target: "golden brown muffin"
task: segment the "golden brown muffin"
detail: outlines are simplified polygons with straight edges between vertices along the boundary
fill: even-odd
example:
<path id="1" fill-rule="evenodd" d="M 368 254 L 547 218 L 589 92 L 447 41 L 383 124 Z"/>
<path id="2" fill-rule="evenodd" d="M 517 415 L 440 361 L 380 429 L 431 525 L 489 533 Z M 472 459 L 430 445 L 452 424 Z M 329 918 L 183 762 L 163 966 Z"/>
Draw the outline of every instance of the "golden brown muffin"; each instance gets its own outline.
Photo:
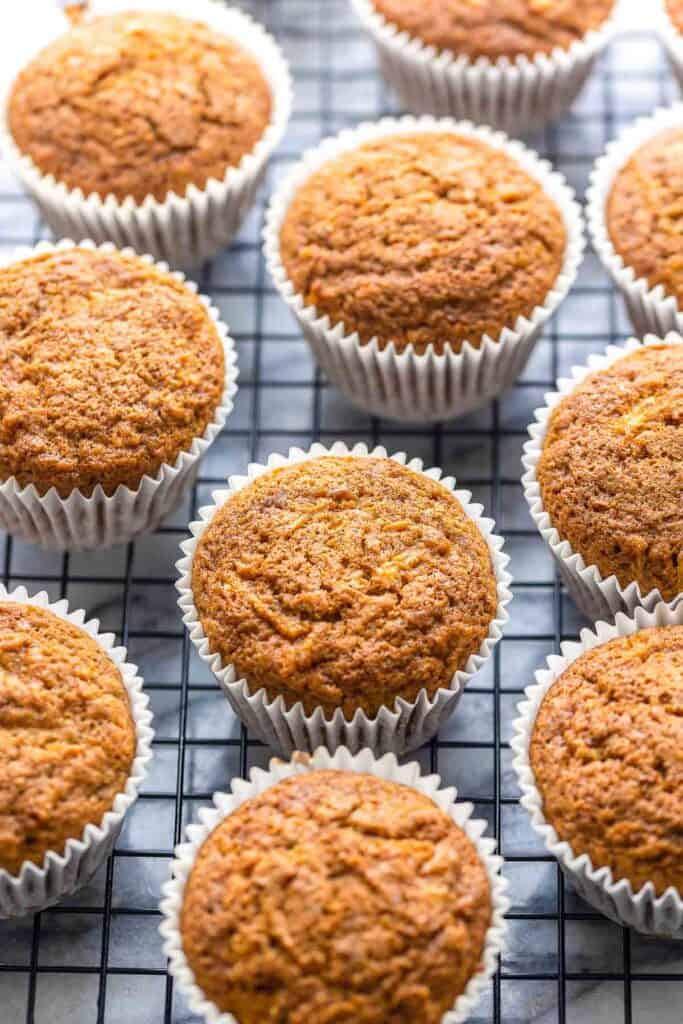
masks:
<path id="1" fill-rule="evenodd" d="M 346 457 L 323 457 L 268 472 L 231 497 L 216 513 L 195 550 L 192 573 L 193 596 L 210 648 L 246 678 L 253 693 L 264 686 L 272 699 L 280 694 L 289 706 L 301 700 L 309 714 L 318 706 L 330 714 L 340 707 L 349 718 L 359 707 L 372 716 L 399 696 L 413 702 L 424 687 L 431 697 L 439 687 L 449 687 L 454 673 L 481 647 L 497 609 L 496 580 L 487 543 L 454 496 L 440 484 L 389 459 Z"/>
<path id="2" fill-rule="evenodd" d="M 219 333 L 201 300 L 181 283 L 135 256 L 76 248 L 42 254 L 0 269 L 0 480 L 14 476 L 22 487 L 32 482 L 41 494 L 54 487 L 64 498 L 76 488 L 89 495 L 98 483 L 111 495 L 121 483 L 136 489 L 146 473 L 153 477 L 164 463 L 172 464 L 213 419 L 224 388 L 224 353 Z"/>
<path id="3" fill-rule="evenodd" d="M 20 73 L 12 88 L 8 111 L 10 131 L 18 148 L 32 159 L 41 172 L 84 192 L 142 202 L 149 194 L 162 201 L 170 191 L 182 196 L 190 184 L 202 189 L 209 179 L 223 179 L 228 169 L 239 164 L 261 138 L 270 120 L 271 90 L 257 63 L 241 48 L 203 23 L 157 12 L 127 12 L 85 21 L 48 46 Z"/>
<path id="4" fill-rule="evenodd" d="M 566 231 L 560 210 L 539 184 L 508 155 L 480 141 L 446 132 L 397 135 L 371 142 L 327 162 L 299 188 L 286 215 L 280 238 L 283 265 L 297 292 L 335 324 L 343 321 L 347 333 L 357 331 L 363 344 L 376 337 L 381 348 L 393 341 L 399 351 L 411 344 L 421 353 L 432 343 L 439 354 L 448 348 L 458 352 L 466 340 L 479 348 L 485 333 L 496 339 L 504 327 L 513 327 L 519 315 L 528 316 L 545 301 L 561 270 L 566 246 Z"/>
<path id="5" fill-rule="evenodd" d="M 614 574 L 623 588 L 637 580 L 644 595 L 657 587 L 666 601 L 683 591 L 683 345 L 647 346 L 621 358 L 610 367 L 591 374 L 557 405 L 551 416 L 537 473 L 543 504 L 561 538 L 568 541 L 588 565 L 596 565 L 604 579 Z"/>
<path id="6" fill-rule="evenodd" d="M 389 22 L 429 45 L 474 59 L 484 57 L 494 60 L 522 56 L 532 58 L 538 54 L 548 54 L 556 48 L 565 50 L 592 30 L 600 28 L 611 14 L 615 6 L 615 0 L 373 0 L 375 8 Z"/>
<path id="7" fill-rule="evenodd" d="M 112 808 L 116 796 L 124 790 L 135 755 L 136 738 L 129 700 L 119 670 L 91 636 L 45 609 L 0 601 L 0 749 L 2 753 L 0 772 L 0 868 L 17 875 L 25 860 L 41 865 L 46 851 L 62 852 L 68 838 L 81 838 L 86 824 L 99 825 L 105 813 Z"/>
<path id="8" fill-rule="evenodd" d="M 666 0 L 666 8 L 670 18 L 675 27 L 680 31 L 683 32 L 683 0 Z"/>
<path id="9" fill-rule="evenodd" d="M 629 879 L 635 892 L 651 880 L 659 896 L 671 885 L 683 892 L 683 859 L 681 855 L 683 815 L 683 626 L 648 629 L 610 642 L 585 653 L 566 669 L 545 695 L 537 716 L 530 747 L 531 764 L 537 788 L 543 799 L 543 814 L 562 840 L 569 843 L 575 855 L 588 853 L 595 868 L 610 867 L 615 879 Z"/>
<path id="10" fill-rule="evenodd" d="M 662 133 L 638 149 L 616 177 L 607 200 L 607 228 L 615 250 L 638 277 L 646 279 L 651 288 L 660 285 L 683 306 L 683 257 L 681 253 L 681 216 L 683 212 L 683 127 Z"/>
<path id="11" fill-rule="evenodd" d="M 464 989 L 480 963 L 492 912 L 490 888 L 485 868 L 469 838 L 431 799 L 409 788 L 371 776 L 335 771 L 317 771 L 288 779 L 243 804 L 211 833 L 199 852 L 186 887 L 181 915 L 182 946 L 200 989 L 223 1011 L 232 1012 L 242 1024 L 314 1024 L 386 1024 L 403 1022 L 437 1024 Z"/>

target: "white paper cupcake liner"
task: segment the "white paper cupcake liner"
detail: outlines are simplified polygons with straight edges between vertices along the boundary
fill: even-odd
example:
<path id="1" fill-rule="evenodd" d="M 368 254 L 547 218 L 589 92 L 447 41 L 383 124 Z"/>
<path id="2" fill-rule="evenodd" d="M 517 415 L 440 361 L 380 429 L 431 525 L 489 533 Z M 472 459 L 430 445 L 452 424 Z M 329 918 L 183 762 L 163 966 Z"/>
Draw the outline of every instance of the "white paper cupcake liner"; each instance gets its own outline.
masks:
<path id="1" fill-rule="evenodd" d="M 95 640 L 119 670 L 128 695 L 137 738 L 136 752 L 125 789 L 116 796 L 110 810 L 105 813 L 101 821 L 86 825 L 80 837 L 68 839 L 62 851 L 48 851 L 40 865 L 25 861 L 18 875 L 12 875 L 0 867 L 0 920 L 45 909 L 87 883 L 112 852 L 125 815 L 136 799 L 152 756 L 152 714 L 136 666 L 126 661 L 126 648 L 115 646 L 115 634 L 100 632 L 98 619 L 86 620 L 86 614 L 82 609 L 70 613 L 66 599 L 51 603 L 45 591 L 30 597 L 24 586 L 10 592 L 0 583 L 0 602 L 11 602 L 48 609 L 59 618 L 78 627 Z"/>
<path id="2" fill-rule="evenodd" d="M 620 613 L 613 625 L 598 621 L 594 631 L 585 628 L 581 633 L 580 641 L 561 644 L 561 656 L 551 655 L 547 660 L 548 668 L 536 671 L 537 684 L 525 689 L 527 699 L 518 705 L 519 717 L 514 721 L 511 747 L 514 754 L 513 764 L 522 794 L 521 803 L 529 812 L 534 830 L 543 840 L 548 851 L 557 858 L 563 871 L 583 898 L 611 920 L 644 933 L 683 939 L 683 896 L 672 886 L 658 897 L 651 881 L 635 893 L 628 879 L 615 880 L 609 867 L 595 868 L 587 854 L 577 854 L 544 819 L 542 798 L 536 786 L 529 758 L 529 750 L 535 722 L 543 697 L 566 668 L 582 654 L 615 638 L 627 636 L 652 626 L 683 625 L 683 602 L 677 601 L 669 604 L 659 603 L 651 610 L 637 608 L 632 618 Z"/>
<path id="3" fill-rule="evenodd" d="M 493 62 L 487 58 L 472 59 L 430 46 L 390 23 L 378 12 L 372 0 L 352 0 L 353 7 L 375 44 L 383 77 L 395 90 L 403 106 L 414 114 L 446 115 L 489 125 L 515 135 L 528 134 L 557 118 L 571 105 L 586 81 L 597 57 L 615 33 L 618 21 L 618 2 L 612 15 L 598 30 L 592 31 L 566 49 L 557 48 L 550 54 L 540 54 L 531 59 L 521 55 L 514 59 L 502 58 Z"/>
<path id="4" fill-rule="evenodd" d="M 609 144 L 604 155 L 598 159 L 591 174 L 587 197 L 587 214 L 592 244 L 600 259 L 623 296 L 635 332 L 640 336 L 651 332 L 662 336 L 670 331 L 683 332 L 683 315 L 679 310 L 676 298 L 667 294 L 661 284 L 651 289 L 646 279 L 639 278 L 616 251 L 609 236 L 606 220 L 607 203 L 616 177 L 637 149 L 661 133 L 676 127 L 683 127 L 683 102 L 670 107 L 658 109 L 652 116 L 640 119 L 632 124 L 616 139 Z"/>
<path id="5" fill-rule="evenodd" d="M 508 884 L 500 872 L 504 860 L 495 853 L 496 841 L 483 835 L 487 825 L 484 821 L 472 819 L 473 805 L 468 803 L 456 803 L 457 791 L 452 787 L 442 789 L 439 775 L 423 776 L 416 761 L 401 767 L 392 753 L 378 760 L 367 748 L 354 756 L 344 747 L 333 755 L 321 747 L 311 757 L 302 755 L 287 764 L 273 757 L 268 772 L 258 768 L 251 769 L 250 780 L 234 779 L 231 793 L 215 793 L 213 799 L 215 808 L 205 807 L 198 812 L 200 823 L 187 826 L 187 842 L 176 847 L 171 878 L 163 887 L 161 934 L 164 940 L 164 951 L 169 959 L 169 971 L 192 1011 L 211 1024 L 239 1024 L 231 1014 L 222 1012 L 202 994 L 184 954 L 180 929 L 180 917 L 185 887 L 199 849 L 213 830 L 243 803 L 293 775 L 328 769 L 370 774 L 378 778 L 402 784 L 426 795 L 460 827 L 474 844 L 487 873 L 491 890 L 492 914 L 480 966 L 454 1005 L 442 1018 L 442 1024 L 464 1024 L 490 985 L 505 941 L 506 925 L 504 917 L 509 908 Z"/>
<path id="6" fill-rule="evenodd" d="M 490 400 L 512 385 L 527 362 L 547 320 L 553 315 L 573 284 L 582 259 L 585 244 L 581 211 L 565 179 L 525 146 L 487 128 L 445 119 L 404 117 L 363 124 L 327 140 L 305 154 L 270 201 L 264 232 L 265 252 L 270 272 L 281 296 L 295 316 L 316 357 L 329 379 L 355 404 L 376 416 L 411 422 L 437 422 L 465 414 Z M 416 353 L 412 344 L 398 352 L 393 342 L 381 349 L 376 339 L 362 345 L 356 332 L 347 334 L 343 323 L 331 323 L 329 317 L 319 315 L 315 306 L 306 305 L 303 296 L 295 291 L 283 266 L 280 250 L 280 232 L 294 195 L 314 171 L 339 155 L 373 140 L 407 132 L 452 132 L 477 139 L 508 154 L 543 187 L 561 211 L 568 237 L 562 270 L 542 306 L 536 307 L 529 317 L 519 317 L 513 329 L 505 328 L 497 338 L 485 337 L 478 348 L 467 342 L 457 354 L 447 344 L 443 354 L 437 354 L 431 344 L 423 354 Z"/>
<path id="7" fill-rule="evenodd" d="M 225 381 L 223 394 L 211 421 L 201 437 L 195 439 L 189 450 L 180 453 L 173 464 L 164 464 L 154 477 L 144 476 L 138 488 L 134 490 L 122 484 L 108 497 L 99 484 L 88 498 L 78 489 L 63 499 L 53 487 L 42 496 L 32 483 L 22 488 L 13 476 L 0 483 L 0 529 L 48 549 L 73 551 L 106 547 L 128 541 L 139 534 L 153 529 L 174 510 L 194 480 L 200 459 L 221 431 L 232 409 L 238 374 L 235 346 L 218 311 L 204 295 L 198 295 L 200 300 L 210 314 L 223 345 L 225 361 Z M 42 242 L 33 248 L 18 249 L 4 264 L 46 252 L 71 248 L 75 246 L 94 250 L 97 246 L 90 239 L 79 242 L 63 240 L 56 244 Z M 196 295 L 198 287 L 178 271 L 171 274 Z M 99 247 L 104 251 L 115 251 L 112 243 L 104 243 Z M 168 272 L 168 265 L 161 262 L 155 264 L 162 272 Z M 154 263 L 152 256 L 139 257 L 149 264 Z M 131 249 L 123 249 L 125 255 L 135 255 Z"/>
<path id="8" fill-rule="evenodd" d="M 557 382 L 557 391 L 546 394 L 546 405 L 535 410 L 535 421 L 529 427 L 530 440 L 525 443 L 522 463 L 525 471 L 522 477 L 523 490 L 533 520 L 556 560 L 563 579 L 572 598 L 585 615 L 591 620 L 612 619 L 619 612 L 633 613 L 637 607 L 643 606 L 650 610 L 663 598 L 657 588 L 644 595 L 636 581 L 623 588 L 614 575 L 604 579 L 596 565 L 587 565 L 581 554 L 574 551 L 569 541 L 562 539 L 544 508 L 537 472 L 552 411 L 589 374 L 610 366 L 625 355 L 645 346 L 660 344 L 683 344 L 683 336 L 669 332 L 663 339 L 649 334 L 642 342 L 631 338 L 623 347 L 609 346 L 603 354 L 590 355 L 586 365 L 572 368 L 572 378 L 560 378 Z"/>
<path id="9" fill-rule="evenodd" d="M 350 449 L 341 441 L 328 448 L 316 443 L 307 452 L 291 447 L 288 456 L 270 455 L 266 465 L 249 464 L 247 476 L 231 476 L 228 481 L 228 489 L 214 492 L 212 505 L 199 510 L 200 519 L 190 524 L 192 537 L 180 546 L 185 555 L 177 564 L 180 576 L 176 584 L 180 596 L 178 602 L 191 639 L 201 658 L 211 669 L 233 709 L 251 732 L 269 746 L 289 754 L 297 750 L 312 751 L 321 745 L 334 749 L 343 745 L 354 751 L 367 747 L 379 754 L 389 751 L 399 753 L 416 748 L 433 736 L 456 707 L 466 684 L 491 655 L 509 617 L 506 608 L 512 597 L 510 589 L 512 578 L 506 570 L 509 558 L 503 551 L 503 539 L 493 533 L 495 522 L 482 516 L 483 506 L 471 503 L 470 492 L 457 490 L 453 477 L 443 477 L 440 469 L 424 469 L 420 459 L 408 460 L 403 452 L 390 457 L 398 463 L 441 483 L 458 501 L 466 514 L 476 525 L 486 540 L 497 582 L 498 606 L 488 634 L 478 653 L 471 656 L 463 669 L 455 673 L 449 688 L 440 688 L 431 700 L 424 689 L 413 704 L 399 697 L 392 708 L 384 706 L 373 719 L 359 709 L 349 721 L 338 708 L 328 720 L 320 707 L 308 716 L 300 701 L 288 709 L 282 697 L 269 701 L 265 688 L 250 692 L 247 678 L 240 678 L 233 664 L 224 665 L 220 655 L 211 651 L 194 603 L 191 583 L 193 559 L 198 542 L 218 509 L 238 491 L 263 474 L 277 468 L 328 455 L 385 458 L 389 457 L 382 446 L 370 451 L 364 443 Z"/>
<path id="10" fill-rule="evenodd" d="M 6 121 L 9 91 L 0 105 L 0 147 L 11 168 L 39 206 L 42 215 L 56 237 L 91 238 L 98 242 L 111 241 L 120 247 L 129 246 L 141 253 L 148 253 L 176 267 L 195 266 L 211 258 L 231 240 L 251 207 L 264 175 L 268 159 L 284 135 L 292 104 L 292 86 L 288 67 L 275 41 L 244 12 L 210 0 L 150 0 L 96 0 L 92 14 L 101 15 L 123 10 L 159 10 L 202 21 L 239 44 L 258 61 L 272 93 L 271 121 L 255 148 L 243 157 L 238 166 L 229 168 L 221 180 L 211 178 L 201 189 L 191 184 L 182 196 L 171 192 L 162 202 L 149 195 L 139 204 L 131 197 L 121 200 L 112 195 L 84 194 L 81 189 L 71 189 L 50 175 L 44 175 L 29 156 L 22 153 L 15 143 Z"/>
<path id="11" fill-rule="evenodd" d="M 682 89 L 683 87 L 683 36 L 673 23 L 668 13 L 665 0 L 655 0 L 658 33 L 665 49 L 672 69 Z"/>

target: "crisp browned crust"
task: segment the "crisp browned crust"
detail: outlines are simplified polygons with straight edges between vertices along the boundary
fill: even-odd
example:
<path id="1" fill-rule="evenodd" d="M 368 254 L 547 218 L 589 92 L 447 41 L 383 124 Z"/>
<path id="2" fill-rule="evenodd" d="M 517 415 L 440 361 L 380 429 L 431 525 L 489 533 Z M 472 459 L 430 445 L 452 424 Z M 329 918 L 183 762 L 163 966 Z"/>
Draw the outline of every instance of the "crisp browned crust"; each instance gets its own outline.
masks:
<path id="1" fill-rule="evenodd" d="M 271 111 L 270 89 L 257 63 L 238 46 L 202 23 L 156 12 L 129 12 L 90 20 L 74 28 L 47 47 L 17 76 L 9 101 L 9 127 L 19 150 L 31 157 L 41 172 L 85 193 L 112 194 L 121 200 L 131 195 L 138 203 L 150 195 L 162 201 L 171 191 L 183 196 L 189 184 L 202 188 L 210 178 L 219 179 L 253 149 L 268 125 Z"/>
<path id="2" fill-rule="evenodd" d="M 32 482 L 41 494 L 54 486 L 64 498 L 76 488 L 89 495 L 98 482 L 109 495 L 122 483 L 135 490 L 146 473 L 153 477 L 164 463 L 173 464 L 180 452 L 189 449 L 213 418 L 224 388 L 224 357 L 221 339 L 204 305 L 187 287 L 136 257 L 77 248 L 47 253 L 0 269 L 0 480 L 14 476 L 22 487 Z"/>
<path id="3" fill-rule="evenodd" d="M 648 629 L 627 638 L 620 638 L 585 653 L 564 672 L 543 699 L 532 737 L 530 755 L 535 781 L 543 799 L 543 815 L 576 855 L 587 853 L 595 867 L 610 867 L 615 879 L 629 879 L 635 891 L 651 880 L 660 896 L 670 885 L 683 892 L 683 859 L 681 852 L 683 829 L 683 626 Z"/>
<path id="4" fill-rule="evenodd" d="M 666 8 L 670 18 L 675 27 L 680 31 L 683 32 L 683 0 L 666 0 Z"/>
<path id="5" fill-rule="evenodd" d="M 288 705 L 301 699 L 309 712 L 319 706 L 329 713 L 340 707 L 349 716 L 360 707 L 371 715 L 400 696 L 412 702 L 423 687 L 432 695 L 440 687 L 449 687 L 453 675 L 481 647 L 497 608 L 496 581 L 486 541 L 455 499 L 442 485 L 392 461 L 378 458 L 327 457 L 268 472 L 232 497 L 218 510 L 196 548 L 192 576 L 193 595 L 210 647 L 248 679 L 252 692 L 264 686 L 271 697 L 282 695 Z"/>
<path id="6" fill-rule="evenodd" d="M 644 594 L 657 587 L 667 601 L 683 590 L 683 345 L 662 345 L 643 348 L 618 360 L 610 368 L 593 373 L 560 402 L 552 414 L 537 472 L 543 503 L 556 530 L 589 565 L 596 565 L 604 578 L 616 575 L 622 588 L 637 580 Z"/>
<path id="7" fill-rule="evenodd" d="M 119 793 L 124 790 L 135 754 L 136 738 L 129 700 L 117 667 L 91 637 L 46 609 L 0 601 L 0 867 L 15 875 L 26 860 L 41 864 L 46 851 L 62 852 L 68 838 L 80 838 L 87 823 L 99 824 Z"/>
<path id="8" fill-rule="evenodd" d="M 250 800 L 218 826 L 201 848 L 186 887 L 181 917 L 182 946 L 201 990 L 223 1011 L 232 1012 L 242 1024 L 277 1021 L 289 1024 L 398 1024 L 402 1022 L 437 1024 L 465 987 L 480 963 L 491 915 L 490 885 L 476 848 L 459 827 L 427 797 L 407 787 L 365 775 L 322 770 L 291 778 Z"/>
<path id="9" fill-rule="evenodd" d="M 385 19 L 410 35 L 439 49 L 474 58 L 485 57 L 494 60 L 504 57 L 525 56 L 532 59 L 536 54 L 546 54 L 557 48 L 566 49 L 589 32 L 602 26 L 612 12 L 616 0 L 373 0 L 374 6 Z"/>
<path id="10" fill-rule="evenodd" d="M 335 324 L 343 321 L 347 333 L 357 331 L 363 344 L 376 336 L 382 348 L 392 340 L 400 351 L 411 343 L 421 353 L 432 343 L 438 353 L 449 347 L 458 352 L 466 339 L 479 348 L 486 333 L 496 339 L 504 327 L 513 327 L 520 315 L 528 316 L 545 301 L 560 272 L 566 248 L 566 231 L 560 210 L 543 189 L 512 157 L 477 140 L 449 133 L 424 133 L 393 136 L 369 143 L 329 161 L 299 188 L 287 213 L 280 236 L 283 265 L 297 292 Z"/>
<path id="11" fill-rule="evenodd" d="M 683 128 L 677 128 L 663 133 L 639 148 L 616 177 L 607 202 L 607 225 L 612 244 L 626 265 L 630 267 L 653 288 L 659 284 L 683 306 L 683 260 L 681 256 L 681 215 L 683 211 Z"/>

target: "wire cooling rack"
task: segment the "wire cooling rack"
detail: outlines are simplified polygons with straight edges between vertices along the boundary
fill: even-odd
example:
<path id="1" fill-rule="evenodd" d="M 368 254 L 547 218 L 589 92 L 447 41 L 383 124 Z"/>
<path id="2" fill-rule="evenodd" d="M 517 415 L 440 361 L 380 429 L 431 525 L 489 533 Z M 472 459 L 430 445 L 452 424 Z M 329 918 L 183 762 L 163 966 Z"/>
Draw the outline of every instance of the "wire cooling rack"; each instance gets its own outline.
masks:
<path id="1" fill-rule="evenodd" d="M 113 551 L 59 556 L 7 539 L 0 560 L 4 583 L 67 598 L 117 633 L 142 671 L 155 714 L 155 757 L 146 786 L 126 822 L 114 854 L 89 887 L 36 917 L 0 924 L 0 1024 L 190 1024 L 194 1019 L 168 979 L 158 931 L 158 900 L 175 841 L 212 792 L 268 760 L 270 752 L 246 735 L 188 642 L 176 606 L 174 563 L 189 520 L 226 476 L 275 451 L 338 438 L 384 445 L 443 467 L 482 502 L 505 535 L 515 580 L 510 626 L 489 665 L 469 687 L 448 727 L 418 758 L 473 803 L 501 844 L 512 894 L 508 948 L 499 973 L 473 1019 L 480 1024 L 680 1024 L 683 1019 L 683 948 L 626 932 L 596 914 L 577 897 L 535 837 L 518 802 L 508 742 L 515 707 L 535 668 L 582 624 L 575 609 L 563 592 L 548 554 L 528 516 L 519 481 L 521 448 L 532 412 L 556 378 L 592 352 L 629 335 L 626 319 L 594 255 L 589 252 L 576 287 L 552 322 L 518 385 L 499 401 L 455 423 L 421 431 L 375 420 L 355 410 L 321 378 L 301 337 L 267 277 L 259 245 L 265 198 L 303 149 L 343 127 L 396 110 L 376 72 L 374 55 L 344 0 L 257 0 L 241 4 L 277 35 L 296 78 L 295 115 L 257 207 L 230 250 L 205 267 L 196 280 L 222 310 L 239 345 L 240 383 L 235 412 L 205 460 L 193 495 L 162 530 Z M 572 113 L 533 141 L 582 195 L 593 159 L 625 123 L 674 97 L 675 89 L 653 34 L 621 36 L 606 54 Z M 8 174 L 0 169 L 0 246 L 4 250 L 35 241 L 45 233 L 34 209 Z"/>

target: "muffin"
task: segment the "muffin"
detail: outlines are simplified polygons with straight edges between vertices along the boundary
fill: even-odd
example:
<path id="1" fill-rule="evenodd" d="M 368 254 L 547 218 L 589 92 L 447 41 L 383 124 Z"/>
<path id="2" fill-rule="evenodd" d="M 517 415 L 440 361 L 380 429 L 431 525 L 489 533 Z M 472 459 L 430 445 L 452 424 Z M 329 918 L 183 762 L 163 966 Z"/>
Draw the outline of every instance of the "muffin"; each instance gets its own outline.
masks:
<path id="1" fill-rule="evenodd" d="M 238 225 L 261 178 L 266 159 L 283 132 L 290 106 L 290 85 L 286 67 L 273 41 L 246 16 L 206 1 L 191 5 L 200 21 L 148 9 L 143 9 L 84 19 L 38 53 L 21 71 L 9 91 L 6 107 L 6 127 L 10 154 L 56 234 L 127 244 L 181 266 L 206 258 L 223 246 Z"/>
<path id="2" fill-rule="evenodd" d="M 0 740 L 4 758 L 0 780 L 0 869 L 17 876 L 26 861 L 41 866 L 48 851 L 63 855 L 68 839 L 82 839 L 86 825 L 100 825 L 105 813 L 112 809 L 117 794 L 124 792 L 136 753 L 136 731 L 129 700 L 119 668 L 92 636 L 43 607 L 4 600 L 0 602 Z"/>
<path id="3" fill-rule="evenodd" d="M 594 60 L 610 37 L 616 0 L 408 0 L 352 0 L 355 9 L 377 46 L 381 69 L 409 111 L 440 116 L 445 114 L 488 124 L 514 134 L 527 134 L 557 117 L 573 102 L 591 70 Z"/>
<path id="4" fill-rule="evenodd" d="M 661 285 L 668 295 L 673 295 L 679 306 L 683 306 L 683 261 L 680 250 L 680 211 L 683 207 L 683 124 L 679 127 L 665 131 L 641 146 L 615 177 L 608 199 L 606 213 L 607 227 L 614 250 L 622 259 L 625 265 L 632 268 L 638 277 L 646 280 L 650 289 Z"/>
<path id="5" fill-rule="evenodd" d="M 594 247 L 606 269 L 621 291 L 637 336 L 652 333 L 662 337 L 669 331 L 683 331 L 683 315 L 680 308 L 683 295 L 683 274 L 677 263 L 678 232 L 676 211 L 683 198 L 683 176 L 678 165 L 683 149 L 683 103 L 656 110 L 652 116 L 637 120 L 609 145 L 604 155 L 597 160 L 591 175 L 588 193 L 588 218 Z"/>
<path id="6" fill-rule="evenodd" d="M 656 589 L 666 601 L 675 598 L 683 589 L 683 482 L 680 469 L 683 459 L 683 347 L 679 339 L 636 347 L 579 380 L 551 409 L 544 437 L 532 447 L 542 446 L 535 473 L 542 506 L 554 530 L 588 566 L 596 567 L 604 581 L 614 575 L 622 591 L 635 581 L 643 597 Z"/>
<path id="7" fill-rule="evenodd" d="M 295 194 L 280 232 L 281 260 L 296 292 L 334 325 L 342 323 L 347 334 L 357 332 L 362 345 L 376 337 L 380 349 L 392 343 L 399 353 L 410 345 L 420 355 L 430 346 L 440 355 L 448 346 L 458 353 L 466 340 L 479 349 L 486 334 L 494 338 L 542 304 L 560 272 L 568 239 L 561 212 L 539 183 L 508 154 L 476 139 L 447 132 L 392 135 L 344 153 L 315 171 Z"/>
<path id="8" fill-rule="evenodd" d="M 29 488 L 35 504 L 53 492 L 65 501 L 76 492 L 96 519 L 110 500 L 118 503 L 118 530 L 126 534 L 125 509 L 142 491 L 147 513 L 158 518 L 169 511 L 168 498 L 177 502 L 200 453 L 219 430 L 227 412 L 234 374 L 232 353 L 209 305 L 179 278 L 141 258 L 115 250 L 74 246 L 47 250 L 0 268 L 0 476 L 5 503 L 0 500 L 0 517 L 6 527 L 47 543 L 51 535 L 33 537 L 30 508 L 19 523 L 13 521 L 17 499 Z M 84 542 L 87 521 L 74 526 Z M 140 530 L 133 511 L 131 534 Z"/>
<path id="9" fill-rule="evenodd" d="M 683 773 L 681 709 L 683 705 L 683 604 L 658 602 L 650 610 L 639 605 L 631 616 L 618 615 L 612 625 L 600 621 L 593 630 L 582 630 L 579 642 L 561 644 L 561 655 L 551 655 L 519 705 L 510 744 L 523 807 L 528 811 L 533 829 L 583 899 L 621 926 L 659 937 L 683 939 L 683 895 L 679 837 L 681 830 L 680 790 Z"/>
<path id="10" fill-rule="evenodd" d="M 431 47 L 473 60 L 483 57 L 493 61 L 503 58 L 514 59 L 521 56 L 531 60 L 538 54 L 551 54 L 555 49 L 567 50 L 589 32 L 598 29 L 607 21 L 615 6 L 615 0 L 502 0 L 481 0 L 474 4 L 468 0 L 372 0 L 380 15 L 400 30 Z"/>
<path id="11" fill-rule="evenodd" d="M 545 695 L 537 714 L 530 746 L 530 763 L 542 799 L 544 817 L 575 854 L 588 853 L 594 868 L 609 867 L 615 879 L 628 878 L 635 892 L 650 881 L 659 897 L 671 885 L 683 893 L 683 864 L 677 837 L 683 828 L 683 816 L 679 796 L 683 782 L 683 625 L 642 630 L 628 637 L 620 637 L 584 653 L 566 669 Z"/>
<path id="12" fill-rule="evenodd" d="M 371 718 L 400 699 L 414 704 L 422 690 L 432 699 L 440 688 L 450 688 L 455 674 L 480 650 L 498 610 L 497 580 L 486 539 L 455 497 L 440 483 L 385 457 L 325 456 L 270 470 L 230 496 L 214 514 L 192 555 L 191 594 L 209 651 L 246 680 L 252 694 L 263 688 L 271 701 L 281 697 L 288 709 L 300 702 L 308 715 L 319 709 L 329 718 L 339 709 L 348 720 L 359 710 Z"/>
<path id="13" fill-rule="evenodd" d="M 22 70 L 13 85 L 8 100 L 8 125 L 17 146 L 46 175 L 86 194 L 113 195 L 121 202 L 129 196 L 141 204 L 148 195 L 162 202 L 171 191 L 182 196 L 190 184 L 202 190 L 209 179 L 221 180 L 256 144 L 270 121 L 272 101 L 268 82 L 255 60 L 233 41 L 214 32 L 208 25 L 166 13 L 144 11 L 120 13 L 83 22 L 49 45 Z"/>
<path id="14" fill-rule="evenodd" d="M 63 498 L 77 488 L 89 496 L 98 484 L 108 496 L 120 486 L 136 489 L 145 475 L 154 477 L 163 464 L 172 464 L 208 426 L 220 402 L 225 377 L 225 358 L 219 334 L 205 306 L 181 281 L 136 257 L 117 252 L 76 248 L 45 253 L 0 268 L 0 479 L 15 478 L 21 487 L 33 484 L 40 495 L 54 487 Z"/>
<path id="15" fill-rule="evenodd" d="M 271 273 L 331 380 L 352 400 L 375 415 L 424 422 L 465 413 L 510 386 L 525 363 L 545 321 L 564 296 L 581 258 L 583 243 L 580 214 L 566 185 L 529 151 L 487 131 L 451 122 L 405 118 L 362 127 L 333 139 L 306 155 L 272 200 L 267 220 L 266 249 Z"/>
<path id="16" fill-rule="evenodd" d="M 327 1019 L 341 1022 L 411 1020 L 437 1024 L 479 970 L 492 917 L 492 895 L 486 868 L 473 841 L 433 800 L 414 789 L 367 774 L 322 770 L 288 778 L 246 801 L 213 830 L 200 847 L 184 890 L 179 926 L 183 951 L 199 988 L 222 1012 L 230 1012 L 243 1024 L 274 1020 L 292 1022 Z"/>

